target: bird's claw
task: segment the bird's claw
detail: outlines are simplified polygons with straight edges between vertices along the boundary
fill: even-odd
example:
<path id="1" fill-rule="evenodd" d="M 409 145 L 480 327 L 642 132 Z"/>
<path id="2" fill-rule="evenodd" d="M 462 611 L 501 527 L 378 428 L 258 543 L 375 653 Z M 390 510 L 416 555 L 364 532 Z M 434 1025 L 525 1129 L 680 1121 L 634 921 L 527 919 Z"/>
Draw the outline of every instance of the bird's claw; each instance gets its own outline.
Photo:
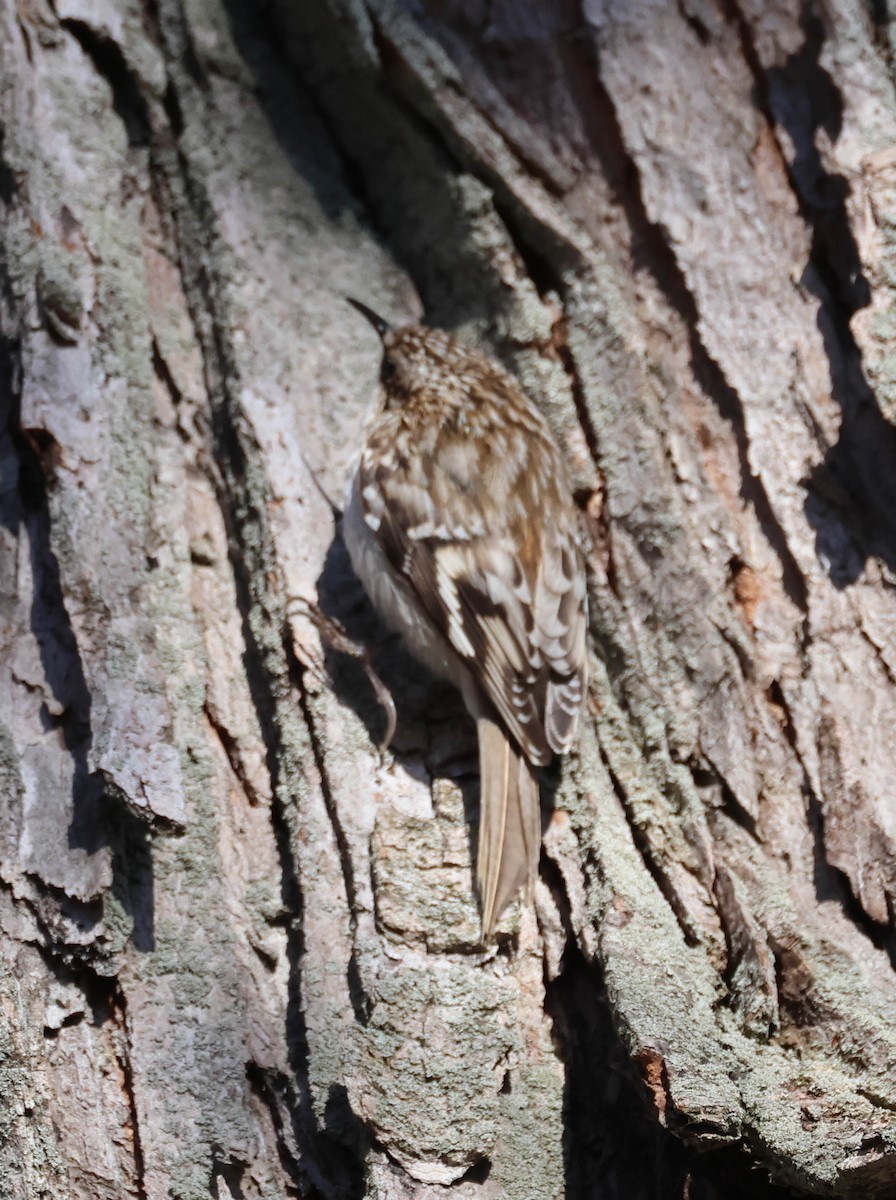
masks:
<path id="1" fill-rule="evenodd" d="M 334 649 L 354 659 L 360 663 L 370 683 L 378 702 L 384 711 L 386 719 L 386 729 L 382 740 L 377 746 L 381 767 L 390 767 L 394 761 L 390 749 L 397 727 L 397 712 L 393 696 L 374 669 L 368 649 L 351 639 L 339 621 L 323 612 L 319 606 L 302 598 L 297 598 L 290 602 L 290 606 L 302 609 L 317 629 L 321 639 Z"/>

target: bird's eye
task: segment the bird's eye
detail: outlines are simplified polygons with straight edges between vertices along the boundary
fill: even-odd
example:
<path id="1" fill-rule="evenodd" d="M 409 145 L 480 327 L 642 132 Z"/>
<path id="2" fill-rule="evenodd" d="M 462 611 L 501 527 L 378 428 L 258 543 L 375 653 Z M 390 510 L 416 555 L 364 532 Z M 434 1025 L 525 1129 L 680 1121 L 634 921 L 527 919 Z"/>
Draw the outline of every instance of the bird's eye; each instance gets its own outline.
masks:
<path id="1" fill-rule="evenodd" d="M 380 375 L 381 381 L 384 383 L 388 382 L 395 374 L 396 370 L 396 364 L 392 359 L 384 358 L 382 361 Z"/>

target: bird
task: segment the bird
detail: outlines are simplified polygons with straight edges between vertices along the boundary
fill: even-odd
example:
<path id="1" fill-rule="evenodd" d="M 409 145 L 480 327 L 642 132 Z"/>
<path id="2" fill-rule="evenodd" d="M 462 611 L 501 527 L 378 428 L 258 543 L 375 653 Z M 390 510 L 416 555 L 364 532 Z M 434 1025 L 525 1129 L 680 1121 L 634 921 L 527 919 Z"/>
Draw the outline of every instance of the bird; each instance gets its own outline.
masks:
<path id="1" fill-rule="evenodd" d="M 539 771 L 572 746 L 587 686 L 587 594 L 578 518 L 564 458 L 545 418 L 511 374 L 490 357 L 443 330 L 417 323 L 393 326 L 360 301 L 346 297 L 379 334 L 382 350 L 377 400 L 343 514 L 342 533 L 353 568 L 377 611 L 423 665 L 458 688 L 477 728 L 480 781 L 480 816 L 476 874 L 483 941 L 492 938 L 498 921 L 522 888 L 531 903 L 541 848 Z"/>

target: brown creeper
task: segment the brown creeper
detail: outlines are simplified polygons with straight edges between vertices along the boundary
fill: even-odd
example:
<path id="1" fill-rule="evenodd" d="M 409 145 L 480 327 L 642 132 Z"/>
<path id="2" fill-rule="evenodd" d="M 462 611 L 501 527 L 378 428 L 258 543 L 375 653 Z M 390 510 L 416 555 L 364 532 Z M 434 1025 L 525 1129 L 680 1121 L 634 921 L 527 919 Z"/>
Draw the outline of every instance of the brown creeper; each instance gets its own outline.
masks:
<path id="1" fill-rule="evenodd" d="M 379 333 L 383 346 L 380 397 L 343 518 L 343 535 L 356 572 L 377 609 L 425 666 L 457 685 L 478 727 L 481 811 L 477 872 L 485 937 L 524 883 L 530 896 L 537 872 L 541 840 L 539 788 L 535 770 L 570 747 L 586 687 L 586 587 L 577 537 L 577 517 L 562 456 L 545 420 L 505 369 L 444 332 L 418 325 L 393 328 L 364 305 L 350 300 Z"/>

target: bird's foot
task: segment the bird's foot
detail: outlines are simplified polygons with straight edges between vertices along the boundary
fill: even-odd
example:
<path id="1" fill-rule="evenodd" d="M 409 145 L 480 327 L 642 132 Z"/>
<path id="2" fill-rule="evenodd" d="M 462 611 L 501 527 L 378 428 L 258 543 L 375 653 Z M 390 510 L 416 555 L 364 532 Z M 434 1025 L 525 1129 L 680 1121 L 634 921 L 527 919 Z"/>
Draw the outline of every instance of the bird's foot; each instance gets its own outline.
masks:
<path id="1" fill-rule="evenodd" d="M 397 730 L 397 712 L 393 697 L 373 666 L 369 650 L 352 639 L 338 620 L 324 613 L 318 605 L 303 598 L 296 598 L 287 605 L 287 612 L 292 608 L 299 609 L 314 625 L 322 641 L 333 649 L 354 659 L 360 663 L 386 716 L 386 729 L 383 739 L 377 746 L 381 767 L 392 766 L 393 758 L 389 749 Z"/>

